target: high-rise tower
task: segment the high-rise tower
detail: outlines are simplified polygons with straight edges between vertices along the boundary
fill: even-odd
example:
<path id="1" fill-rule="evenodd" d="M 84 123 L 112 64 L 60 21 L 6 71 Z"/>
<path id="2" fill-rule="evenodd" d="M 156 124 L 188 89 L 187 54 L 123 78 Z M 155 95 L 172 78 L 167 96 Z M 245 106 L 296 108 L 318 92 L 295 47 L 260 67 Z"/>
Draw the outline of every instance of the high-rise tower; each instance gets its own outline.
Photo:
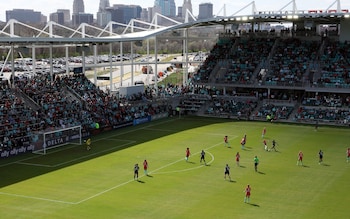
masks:
<path id="1" fill-rule="evenodd" d="M 109 0 L 100 0 L 99 7 L 99 12 L 105 11 L 106 9 L 106 8 L 110 7 L 110 3 Z"/>
<path id="2" fill-rule="evenodd" d="M 73 14 L 77 14 L 86 12 L 85 11 L 84 6 L 84 1 L 82 0 L 74 0 L 73 3 Z"/>
<path id="3" fill-rule="evenodd" d="M 155 0 L 154 5 L 154 6 L 156 9 L 157 12 L 159 10 L 162 15 L 169 17 L 175 17 L 176 15 L 176 8 L 175 1 L 173 0 Z"/>
<path id="4" fill-rule="evenodd" d="M 99 26 L 103 26 L 107 24 L 111 21 L 111 15 L 110 11 L 106 10 L 111 7 L 110 6 L 109 0 L 100 0 L 99 7 L 99 9 L 97 13 L 97 23 Z"/>
<path id="5" fill-rule="evenodd" d="M 188 10 L 191 14 L 192 12 L 192 5 L 191 0 L 184 0 L 182 7 L 182 18 L 185 18 L 187 11 Z"/>
<path id="6" fill-rule="evenodd" d="M 200 4 L 199 5 L 199 12 L 198 19 L 203 19 L 212 18 L 213 16 L 213 4 L 211 3 L 202 3 Z"/>

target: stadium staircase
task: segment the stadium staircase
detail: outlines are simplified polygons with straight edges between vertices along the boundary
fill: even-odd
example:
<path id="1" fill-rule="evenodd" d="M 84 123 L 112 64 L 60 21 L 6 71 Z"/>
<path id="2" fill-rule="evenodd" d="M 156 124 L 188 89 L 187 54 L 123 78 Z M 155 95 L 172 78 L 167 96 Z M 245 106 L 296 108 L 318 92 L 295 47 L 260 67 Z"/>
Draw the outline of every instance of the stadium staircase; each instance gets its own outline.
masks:
<path id="1" fill-rule="evenodd" d="M 26 105 L 32 109 L 32 110 L 37 111 L 42 108 L 34 101 L 34 100 L 24 93 L 23 94 L 22 90 L 18 89 L 13 89 L 13 91 L 17 97 L 21 98 L 26 104 Z"/>

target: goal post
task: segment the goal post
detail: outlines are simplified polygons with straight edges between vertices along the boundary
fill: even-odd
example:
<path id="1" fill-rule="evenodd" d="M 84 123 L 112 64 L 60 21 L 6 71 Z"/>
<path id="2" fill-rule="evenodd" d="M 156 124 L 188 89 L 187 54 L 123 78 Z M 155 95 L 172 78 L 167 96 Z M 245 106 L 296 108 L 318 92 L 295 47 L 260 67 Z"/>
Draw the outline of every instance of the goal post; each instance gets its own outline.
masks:
<path id="1" fill-rule="evenodd" d="M 81 145 L 82 143 L 82 127 L 80 126 L 72 126 L 74 127 L 62 128 L 64 129 L 59 129 L 37 133 L 36 134 L 33 138 L 33 144 L 34 146 L 33 153 L 38 154 L 46 154 L 48 150 L 55 148 L 56 148 L 69 144 L 74 144 Z"/>

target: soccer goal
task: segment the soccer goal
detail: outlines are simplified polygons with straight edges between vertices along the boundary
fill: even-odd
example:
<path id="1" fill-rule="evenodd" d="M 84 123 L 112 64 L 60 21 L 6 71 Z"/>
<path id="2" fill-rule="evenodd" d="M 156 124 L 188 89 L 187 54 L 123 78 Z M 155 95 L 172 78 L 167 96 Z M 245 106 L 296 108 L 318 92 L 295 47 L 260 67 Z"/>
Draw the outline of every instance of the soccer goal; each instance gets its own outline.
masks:
<path id="1" fill-rule="evenodd" d="M 38 133 L 33 137 L 33 141 L 34 145 L 33 153 L 38 154 L 46 154 L 48 150 L 59 147 L 69 144 L 74 144 L 81 145 L 82 143 L 82 130 L 81 126 L 75 126 L 67 128 L 66 128 L 50 131 Z"/>

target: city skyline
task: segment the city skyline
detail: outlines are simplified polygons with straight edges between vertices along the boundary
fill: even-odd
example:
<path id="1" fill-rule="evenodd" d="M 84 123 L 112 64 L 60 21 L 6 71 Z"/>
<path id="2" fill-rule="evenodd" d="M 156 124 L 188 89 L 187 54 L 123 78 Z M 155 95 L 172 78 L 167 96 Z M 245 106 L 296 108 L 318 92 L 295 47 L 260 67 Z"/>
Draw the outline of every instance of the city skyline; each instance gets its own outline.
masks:
<path id="1" fill-rule="evenodd" d="M 31 9 L 40 12 L 48 18 L 50 14 L 55 12 L 59 9 L 68 9 L 73 13 L 73 0 L 50 0 L 50 4 L 47 4 L 47 0 L 36 0 L 30 1 L 16 0 L 12 0 L 2 5 L 0 11 L 0 21 L 6 21 L 6 11 L 16 9 Z M 225 4 L 226 15 L 229 16 L 246 7 L 246 8 L 238 14 L 247 15 L 252 13 L 252 6 L 245 7 L 253 2 L 252 0 L 238 0 L 234 1 L 230 0 L 204 0 L 192 0 L 193 16 L 198 16 L 199 4 L 204 3 L 213 3 L 213 15 L 224 15 L 224 6 Z M 255 0 L 256 11 L 277 11 L 283 8 L 283 10 L 292 10 L 292 5 L 290 0 L 269 0 L 268 2 L 265 0 Z M 325 10 L 335 2 L 335 0 L 324 0 L 321 2 L 317 0 L 307 0 L 309 1 L 296 0 L 297 10 Z M 93 0 L 84 0 L 85 9 L 85 13 L 92 13 L 95 19 L 99 8 L 99 1 Z M 132 4 L 141 6 L 143 8 L 154 7 L 154 0 L 134 0 Z M 350 9 L 350 2 L 346 0 L 341 0 L 341 9 Z M 110 5 L 117 4 L 126 4 L 118 0 L 110 0 Z M 176 8 L 183 5 L 183 0 L 175 0 Z M 330 9 L 336 9 L 337 5 L 336 2 Z M 285 7 L 288 3 L 289 5 Z"/>

